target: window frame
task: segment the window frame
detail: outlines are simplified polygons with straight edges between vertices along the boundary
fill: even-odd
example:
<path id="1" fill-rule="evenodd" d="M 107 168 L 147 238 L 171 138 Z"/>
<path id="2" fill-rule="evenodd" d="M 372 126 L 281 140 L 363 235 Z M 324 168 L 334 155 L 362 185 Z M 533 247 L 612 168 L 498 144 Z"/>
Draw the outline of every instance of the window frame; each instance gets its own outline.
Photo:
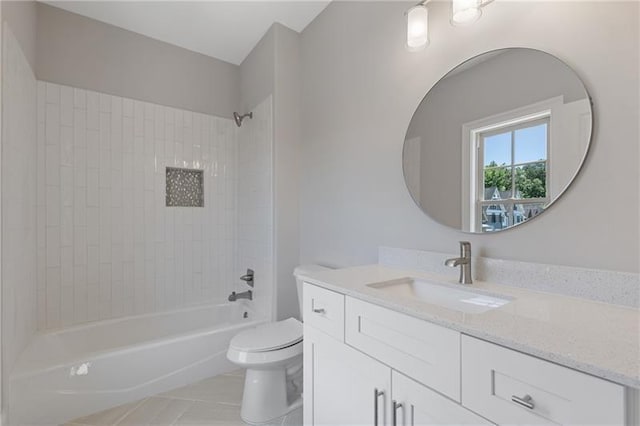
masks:
<path id="1" fill-rule="evenodd" d="M 551 144 L 553 136 L 553 111 L 564 103 L 564 96 L 558 96 L 522 107 L 462 124 L 462 162 L 461 215 L 462 232 L 482 232 L 482 225 L 476 219 L 482 216 L 477 214 L 478 206 L 477 182 L 479 173 L 478 150 L 478 134 L 496 130 L 499 134 L 501 129 L 520 124 L 548 118 L 547 134 L 547 180 L 546 184 L 547 192 L 545 199 L 525 199 L 527 203 L 523 203 L 520 198 L 516 204 L 528 204 L 543 203 L 548 204 L 550 197 L 549 190 L 552 178 L 551 173 L 553 160 L 551 156 Z"/>
<path id="2" fill-rule="evenodd" d="M 549 190 L 547 186 L 549 175 L 550 131 L 551 125 L 551 113 L 539 117 L 526 119 L 510 124 L 484 131 L 475 132 L 477 153 L 476 158 L 477 163 L 476 167 L 477 173 L 475 180 L 476 194 L 475 199 L 476 205 L 475 210 L 475 229 L 482 230 L 483 206 L 500 205 L 504 206 L 507 217 L 514 212 L 516 204 L 549 204 Z M 485 186 L 484 182 L 485 162 L 484 154 L 485 138 L 506 133 L 510 134 L 510 144 L 511 156 L 510 163 L 496 166 L 496 168 L 506 168 L 511 170 L 511 194 L 510 198 L 488 200 L 484 199 Z M 519 163 L 515 163 L 515 133 L 519 130 L 537 126 L 546 124 L 546 158 L 542 160 L 537 160 Z M 545 178 L 546 196 L 535 198 L 516 198 L 516 175 L 515 171 L 517 167 L 524 166 L 530 164 L 545 164 Z M 507 220 L 505 227 L 516 225 L 515 218 Z"/>

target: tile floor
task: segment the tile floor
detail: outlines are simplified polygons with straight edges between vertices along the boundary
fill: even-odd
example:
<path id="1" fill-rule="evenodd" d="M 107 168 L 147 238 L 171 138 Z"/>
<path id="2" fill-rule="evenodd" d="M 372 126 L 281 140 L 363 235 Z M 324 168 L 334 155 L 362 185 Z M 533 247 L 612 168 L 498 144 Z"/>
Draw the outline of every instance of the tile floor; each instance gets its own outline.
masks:
<path id="1" fill-rule="evenodd" d="M 179 425 L 211 425 L 242 426 L 246 425 L 240 420 L 240 410 L 244 381 L 244 370 L 238 370 L 231 373 L 221 375 L 190 385 L 128 404 L 123 405 L 68 422 L 65 426 L 131 426 L 156 425 L 160 426 Z"/>

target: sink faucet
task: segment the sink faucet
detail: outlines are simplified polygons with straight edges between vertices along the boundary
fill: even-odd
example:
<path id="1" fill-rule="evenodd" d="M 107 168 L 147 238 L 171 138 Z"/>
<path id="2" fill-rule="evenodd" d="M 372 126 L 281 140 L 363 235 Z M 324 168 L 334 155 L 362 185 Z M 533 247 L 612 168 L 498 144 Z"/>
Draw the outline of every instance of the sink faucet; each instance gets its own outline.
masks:
<path id="1" fill-rule="evenodd" d="M 252 297 L 252 292 L 253 291 L 249 290 L 248 291 L 237 293 L 234 291 L 229 295 L 228 300 L 232 302 L 237 300 L 240 299 L 245 299 L 252 300 L 253 296 Z"/>
<path id="2" fill-rule="evenodd" d="M 460 272 L 459 283 L 464 284 L 472 284 L 471 269 L 471 243 L 467 241 L 460 241 L 460 257 L 448 259 L 445 261 L 445 265 L 451 267 L 456 267 L 460 266 Z"/>

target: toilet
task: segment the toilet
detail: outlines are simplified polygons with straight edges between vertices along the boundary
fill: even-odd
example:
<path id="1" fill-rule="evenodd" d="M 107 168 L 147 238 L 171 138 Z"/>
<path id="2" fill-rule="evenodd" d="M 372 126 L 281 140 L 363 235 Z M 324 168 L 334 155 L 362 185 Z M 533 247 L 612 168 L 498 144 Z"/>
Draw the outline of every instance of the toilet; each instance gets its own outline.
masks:
<path id="1" fill-rule="evenodd" d="M 250 425 L 302 425 L 302 378 L 303 330 L 302 323 L 294 318 L 266 324 L 241 332 L 232 338 L 226 357 L 237 366 L 247 369 L 241 409 L 241 419 Z M 299 277 L 307 273 L 329 269 L 318 265 L 304 265 L 294 269 L 301 315 L 302 317 L 302 283 Z"/>

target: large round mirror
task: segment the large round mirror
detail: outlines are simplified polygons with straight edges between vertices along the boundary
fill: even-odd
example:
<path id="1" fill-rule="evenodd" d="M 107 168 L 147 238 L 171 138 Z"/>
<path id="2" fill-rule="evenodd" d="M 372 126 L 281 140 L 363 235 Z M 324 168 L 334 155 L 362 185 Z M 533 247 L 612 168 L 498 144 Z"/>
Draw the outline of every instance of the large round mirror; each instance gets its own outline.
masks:
<path id="1" fill-rule="evenodd" d="M 540 215 L 566 190 L 583 163 L 590 143 L 592 128 L 592 114 L 590 98 L 581 80 L 571 68 L 550 54 L 528 48 L 507 48 L 484 53 L 459 65 L 448 73 L 427 93 L 414 114 L 406 134 L 403 151 L 403 167 L 406 184 L 413 198 L 425 213 L 440 223 L 462 231 L 480 233 L 499 231 L 524 223 Z"/>

